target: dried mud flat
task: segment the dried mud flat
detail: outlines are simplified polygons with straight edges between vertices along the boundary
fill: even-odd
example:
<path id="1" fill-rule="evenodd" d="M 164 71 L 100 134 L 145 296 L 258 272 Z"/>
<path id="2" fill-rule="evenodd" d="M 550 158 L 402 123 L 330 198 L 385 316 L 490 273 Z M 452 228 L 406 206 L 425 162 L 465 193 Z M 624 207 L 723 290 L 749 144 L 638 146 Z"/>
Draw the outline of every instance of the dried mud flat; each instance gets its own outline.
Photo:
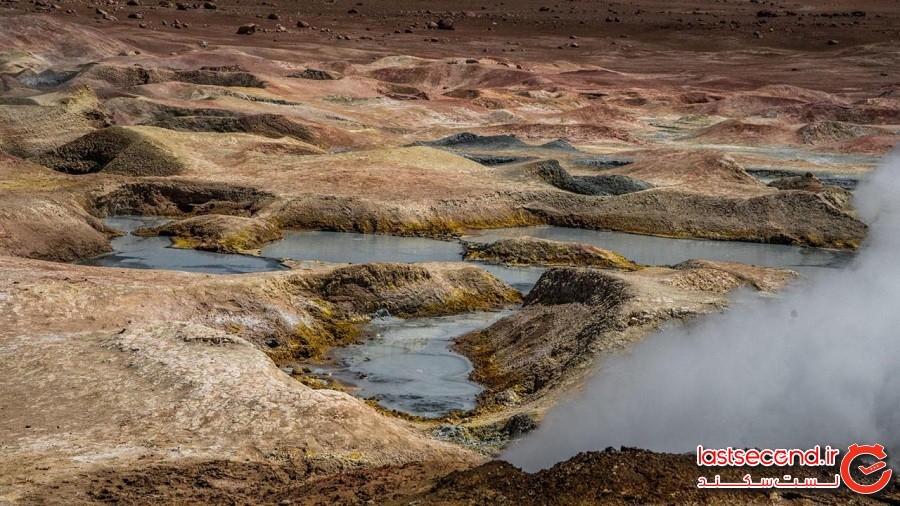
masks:
<path id="1" fill-rule="evenodd" d="M 514 504 L 645 503 L 896 502 L 895 488 L 875 497 L 819 494 L 708 494 L 694 489 L 697 471 L 690 457 L 629 450 L 587 453 L 532 475 L 490 458 L 493 451 L 539 422 L 542 413 L 579 390 L 601 357 L 623 352 L 663 324 L 723 310 L 736 287 L 774 293 L 798 276 L 786 270 L 698 259 L 671 266 L 641 266 L 618 254 L 588 245 L 519 239 L 469 247 L 469 257 L 502 264 L 551 266 L 530 293 L 524 297 L 474 263 L 294 265 L 292 270 L 235 276 L 90 267 L 71 263 L 107 252 L 116 233 L 101 218 L 122 214 L 169 216 L 177 220 L 139 233 L 168 236 L 179 247 L 251 255 L 288 228 L 423 236 L 453 240 L 470 230 L 543 224 L 673 237 L 744 241 L 854 250 L 868 231 L 851 206 L 851 189 L 897 141 L 900 130 L 896 2 L 867 0 L 850 9 L 840 2 L 536 2 L 423 2 L 401 9 L 388 1 L 295 3 L 0 0 L 0 315 L 0 503 L 505 503 Z M 484 387 L 477 409 L 432 421 L 390 413 L 341 391 L 320 388 L 280 367 L 297 359 L 318 361 L 328 349 L 357 341 L 359 325 L 381 310 L 406 318 L 513 308 L 519 309 L 488 328 L 463 336 L 453 345 L 476 367 L 471 378 Z"/>

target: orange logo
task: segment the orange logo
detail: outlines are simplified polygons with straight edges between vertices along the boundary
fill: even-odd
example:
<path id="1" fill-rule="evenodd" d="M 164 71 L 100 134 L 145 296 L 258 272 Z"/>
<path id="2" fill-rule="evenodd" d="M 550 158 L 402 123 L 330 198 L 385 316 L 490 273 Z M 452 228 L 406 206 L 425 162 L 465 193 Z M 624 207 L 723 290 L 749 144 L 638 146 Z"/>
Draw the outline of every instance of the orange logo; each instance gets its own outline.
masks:
<path id="1" fill-rule="evenodd" d="M 887 467 L 885 460 L 887 456 L 883 446 L 879 444 L 873 445 L 861 445 L 853 444 L 848 448 L 848 452 L 842 459 L 840 472 L 843 483 L 849 488 L 854 491 L 861 494 L 873 494 L 883 489 L 890 481 L 892 474 L 892 470 L 888 469 L 882 473 L 876 482 L 866 485 L 856 482 L 851 475 L 850 471 L 853 460 L 862 455 L 870 455 L 880 460 L 869 466 L 860 465 L 858 468 L 863 474 L 867 476 L 882 470 Z"/>

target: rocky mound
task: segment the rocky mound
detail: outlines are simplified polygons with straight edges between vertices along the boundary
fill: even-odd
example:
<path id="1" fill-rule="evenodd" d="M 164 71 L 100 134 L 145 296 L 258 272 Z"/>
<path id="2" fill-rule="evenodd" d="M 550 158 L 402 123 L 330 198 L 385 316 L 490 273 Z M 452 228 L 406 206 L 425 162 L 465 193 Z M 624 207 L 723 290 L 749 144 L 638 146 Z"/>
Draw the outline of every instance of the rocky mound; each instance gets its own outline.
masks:
<path id="1" fill-rule="evenodd" d="M 801 141 L 805 144 L 822 144 L 846 141 L 869 135 L 877 135 L 885 132 L 882 129 L 838 121 L 832 121 L 824 120 L 807 124 L 800 128 L 797 133 Z"/>
<path id="2" fill-rule="evenodd" d="M 135 235 L 156 235 L 172 237 L 173 246 L 226 253 L 254 253 L 264 244 L 281 238 L 281 230 L 263 219 L 224 215 L 202 215 L 171 222 L 158 227 L 136 230 Z"/>
<path id="3" fill-rule="evenodd" d="M 656 188 L 591 202 L 571 201 L 558 203 L 537 203 L 527 206 L 527 210 L 541 217 L 548 223 L 560 226 L 613 230 L 673 237 L 698 237 L 720 240 L 739 240 L 756 242 L 850 249 L 858 248 L 867 232 L 867 225 L 849 211 L 838 207 L 824 195 L 799 191 L 775 191 L 758 182 L 748 192 L 746 184 L 736 187 L 720 186 L 718 193 L 711 190 L 716 187 Z"/>
<path id="4" fill-rule="evenodd" d="M 386 83 L 379 87 L 377 91 L 389 98 L 396 100 L 430 100 L 429 95 L 424 91 L 413 86 L 389 83 Z"/>
<path id="5" fill-rule="evenodd" d="M 22 157 L 32 157 L 58 147 L 92 131 L 110 125 L 103 105 L 92 91 L 82 86 L 69 92 L 57 95 L 32 97 L 27 99 L 7 100 L 5 104 L 0 106 L 0 150 Z"/>
<path id="6" fill-rule="evenodd" d="M 240 69 L 230 68 L 203 67 L 196 70 L 182 70 L 159 68 L 148 68 L 137 66 L 128 67 L 105 64 L 95 64 L 87 67 L 77 76 L 79 80 L 97 81 L 117 87 L 127 87 L 176 81 L 192 84 L 231 87 L 244 87 L 263 88 L 267 83 L 255 75 Z"/>
<path id="7" fill-rule="evenodd" d="M 572 176 L 555 160 L 546 160 L 526 167 L 526 172 L 532 172 L 544 181 L 553 186 L 562 190 L 583 195 L 603 196 L 608 195 L 622 195 L 649 189 L 653 187 L 653 185 L 629 175 L 613 174 L 582 176 Z"/>
<path id="8" fill-rule="evenodd" d="M 794 129 L 780 125 L 768 123 L 753 123 L 737 119 L 729 119 L 700 130 L 692 136 L 696 141 L 742 145 L 791 145 L 795 143 Z"/>
<path id="9" fill-rule="evenodd" d="M 774 292 L 781 290 L 789 282 L 799 278 L 799 274 L 793 271 L 732 262 L 720 262 L 692 259 L 673 266 L 674 270 L 683 271 L 666 280 L 674 285 L 686 289 L 725 293 L 741 286 L 749 286 L 759 291 Z"/>
<path id="10" fill-rule="evenodd" d="M 552 150 L 577 151 L 575 147 L 566 141 L 559 139 L 538 145 L 532 145 L 525 142 L 515 135 L 510 134 L 482 135 L 469 132 L 462 132 L 432 141 L 421 141 L 413 144 L 418 145 L 451 148 L 466 151 L 478 151 L 511 150 L 533 148 Z"/>
<path id="11" fill-rule="evenodd" d="M 132 176 L 169 176 L 178 174 L 184 170 L 184 164 L 173 154 L 138 132 L 120 127 L 111 127 L 90 133 L 35 158 L 36 162 L 58 171 L 73 174 L 85 174 L 101 172 Z"/>
<path id="12" fill-rule="evenodd" d="M 101 221 L 91 216 L 80 206 L 70 199 L 59 197 L 24 195 L 1 195 L 0 200 L 0 254 L 66 262 L 97 255 L 111 251 L 109 237 L 115 233 Z"/>
<path id="13" fill-rule="evenodd" d="M 753 491 L 723 489 L 708 491 L 697 488 L 697 477 L 720 475 L 723 482 L 742 482 L 744 474 L 759 472 L 767 477 L 796 476 L 815 478 L 821 483 L 832 482 L 840 470 L 836 467 L 770 467 L 763 474 L 758 467 L 698 468 L 695 455 L 660 453 L 628 448 L 617 449 L 609 448 L 604 451 L 581 453 L 550 468 L 533 473 L 527 473 L 504 461 L 493 461 L 474 468 L 454 472 L 438 480 L 430 490 L 395 499 L 396 504 L 419 502 L 426 504 L 471 504 L 496 502 L 499 496 L 510 504 L 527 506 L 548 504 L 569 505 L 600 504 L 620 505 L 659 504 L 769 504 L 774 503 L 839 505 L 848 503 L 875 504 L 894 501 L 900 494 L 900 489 L 895 482 L 882 493 L 869 499 L 844 488 L 832 491 L 805 490 L 777 491 L 766 489 Z"/>
<path id="14" fill-rule="evenodd" d="M 589 266 L 608 269 L 637 270 L 639 266 L 616 252 L 580 243 L 571 243 L 526 237 L 521 238 L 503 239 L 489 244 L 466 243 L 465 259 L 512 265 L 556 265 Z"/>
<path id="15" fill-rule="evenodd" d="M 287 77 L 315 80 L 338 80 L 343 78 L 342 74 L 336 71 L 310 68 L 303 70 L 303 71 L 292 74 Z"/>
<path id="16" fill-rule="evenodd" d="M 743 186 L 751 188 L 764 188 L 765 185 L 749 174 L 732 157 L 713 151 L 696 151 L 694 152 L 663 152 L 622 167 L 610 169 L 615 173 L 629 176 L 643 180 L 658 186 L 670 186 L 675 185 L 703 191 L 705 193 L 715 193 L 725 186 Z"/>
<path id="17" fill-rule="evenodd" d="M 504 155 L 474 154 L 464 153 L 461 155 L 468 159 L 489 167 L 492 166 L 512 164 L 525 162 L 534 159 L 531 157 L 527 157 Z"/>
<path id="18" fill-rule="evenodd" d="M 272 138 L 288 137 L 311 143 L 315 143 L 317 139 L 311 129 L 282 115 L 274 114 L 260 114 L 243 116 L 205 115 L 201 113 L 196 115 L 174 115 L 160 118 L 146 124 L 179 131 L 218 132 L 238 132 L 251 133 Z"/>
<path id="19" fill-rule="evenodd" d="M 510 132 L 522 138 L 531 140 L 563 138 L 575 143 L 600 143 L 607 142 L 637 144 L 642 143 L 623 127 L 616 127 L 590 122 L 583 123 L 512 123 L 484 128 L 479 131 L 489 134 L 497 132 Z"/>
<path id="20" fill-rule="evenodd" d="M 898 112 L 897 108 L 878 104 L 825 104 L 811 103 L 778 108 L 770 111 L 764 111 L 763 114 L 776 115 L 793 122 L 804 123 L 815 123 L 821 121 L 843 122 L 855 124 L 893 125 L 897 124 Z"/>
<path id="21" fill-rule="evenodd" d="M 845 210 L 852 210 L 852 192 L 838 186 L 823 184 L 821 180 L 811 173 L 807 173 L 799 176 L 787 176 L 770 182 L 768 186 L 782 190 L 793 190 L 814 193 L 822 195 L 826 200 L 837 208 Z"/>
<path id="22" fill-rule="evenodd" d="M 483 269 L 473 266 L 465 266 L 449 269 L 440 268 L 435 264 L 366 264 L 336 269 L 326 275 L 309 277 L 304 286 L 348 313 L 369 314 L 381 309 L 386 309 L 393 315 L 401 317 L 428 316 L 438 316 L 468 311 L 496 309 L 506 304 L 518 302 L 522 298 L 517 291 L 505 285 Z"/>
<path id="23" fill-rule="evenodd" d="M 227 214 L 248 216 L 255 213 L 274 200 L 274 196 L 269 193 L 250 188 L 219 183 L 201 183 L 185 181 L 174 182 L 130 183 L 95 198 L 93 202 L 93 208 L 97 214 L 104 215 L 130 214 L 147 215 L 178 216 L 188 214 Z"/>
<path id="24" fill-rule="evenodd" d="M 797 275 L 789 271 L 737 264 L 695 261 L 682 264 L 675 269 L 650 267 L 631 272 L 619 272 L 580 267 L 555 267 L 546 271 L 526 298 L 520 311 L 499 321 L 487 329 L 468 334 L 457 339 L 454 348 L 470 358 L 475 368 L 471 378 L 486 387 L 479 399 L 481 407 L 513 406 L 524 403 L 539 408 L 540 404 L 531 404 L 563 384 L 572 389 L 579 384 L 602 355 L 619 352 L 645 336 L 663 321 L 717 311 L 727 303 L 724 293 L 739 286 L 748 285 L 761 290 L 777 290 Z"/>
<path id="25" fill-rule="evenodd" d="M 437 147 L 445 147 L 458 149 L 475 150 L 486 150 L 519 149 L 529 147 L 529 145 L 513 135 L 491 135 L 485 136 L 476 134 L 469 132 L 462 132 L 432 141 L 426 141 L 415 143 L 418 145 L 423 145 Z"/>
<path id="26" fill-rule="evenodd" d="M 269 113 L 247 114 L 226 109 L 181 107 L 153 102 L 149 100 L 129 97 L 117 97 L 107 100 L 104 104 L 118 120 L 120 124 L 143 125 L 154 126 L 178 131 L 201 132 L 228 132 L 249 133 L 271 138 L 287 137 L 320 147 L 345 146 L 353 146 L 358 142 L 344 129 L 306 122 L 280 114 Z"/>

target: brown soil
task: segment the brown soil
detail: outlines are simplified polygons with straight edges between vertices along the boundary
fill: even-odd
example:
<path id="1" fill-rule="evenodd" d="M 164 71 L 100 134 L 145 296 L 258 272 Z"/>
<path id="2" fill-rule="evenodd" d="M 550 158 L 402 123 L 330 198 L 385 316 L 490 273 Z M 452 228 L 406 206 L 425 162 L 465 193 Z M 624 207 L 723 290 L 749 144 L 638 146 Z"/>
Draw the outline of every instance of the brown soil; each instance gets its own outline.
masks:
<path id="1" fill-rule="evenodd" d="M 639 266 L 615 252 L 584 244 L 563 242 L 531 238 L 503 239 L 494 243 L 484 244 L 466 243 L 465 259 L 470 260 L 511 265 L 556 265 L 589 266 L 608 269 L 637 270 Z"/>

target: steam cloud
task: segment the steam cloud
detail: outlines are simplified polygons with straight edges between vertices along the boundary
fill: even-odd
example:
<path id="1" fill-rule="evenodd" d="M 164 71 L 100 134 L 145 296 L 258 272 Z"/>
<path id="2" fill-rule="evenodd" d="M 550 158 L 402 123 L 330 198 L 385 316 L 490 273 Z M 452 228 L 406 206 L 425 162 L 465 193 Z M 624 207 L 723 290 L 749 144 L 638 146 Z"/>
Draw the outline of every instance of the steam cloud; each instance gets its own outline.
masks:
<path id="1" fill-rule="evenodd" d="M 865 245 L 848 270 L 826 270 L 810 282 L 792 287 L 780 297 L 702 320 L 696 324 L 667 329 L 636 345 L 630 354 L 604 364 L 587 386 L 583 396 L 548 413 L 538 431 L 505 451 L 504 459 L 531 472 L 585 451 L 623 445 L 670 452 L 693 452 L 698 444 L 710 447 L 808 448 L 818 444 L 846 448 L 850 443 L 883 444 L 895 460 L 900 453 L 900 260 L 900 149 L 888 157 L 855 195 L 855 207 L 871 226 Z"/>

